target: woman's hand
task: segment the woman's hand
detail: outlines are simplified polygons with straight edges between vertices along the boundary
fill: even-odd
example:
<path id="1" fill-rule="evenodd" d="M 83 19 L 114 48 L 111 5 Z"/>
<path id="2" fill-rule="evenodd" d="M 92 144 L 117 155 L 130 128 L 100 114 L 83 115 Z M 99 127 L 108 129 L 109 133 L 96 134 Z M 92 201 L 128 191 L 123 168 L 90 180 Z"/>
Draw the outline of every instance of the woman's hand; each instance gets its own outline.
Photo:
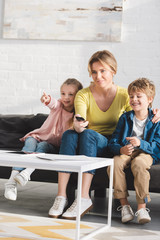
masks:
<path id="1" fill-rule="evenodd" d="M 160 109 L 153 109 L 153 112 L 154 116 L 152 120 L 153 123 L 156 123 L 160 121 Z"/>
<path id="2" fill-rule="evenodd" d="M 43 93 L 43 94 L 40 100 L 42 100 L 40 101 L 46 105 L 48 105 L 50 103 L 51 97 L 44 92 Z"/>
<path id="3" fill-rule="evenodd" d="M 89 122 L 87 121 L 79 121 L 76 119 L 76 115 L 78 117 L 82 117 L 78 114 L 77 113 L 74 117 L 73 125 L 74 129 L 77 133 L 79 133 L 83 132 L 86 128 Z"/>

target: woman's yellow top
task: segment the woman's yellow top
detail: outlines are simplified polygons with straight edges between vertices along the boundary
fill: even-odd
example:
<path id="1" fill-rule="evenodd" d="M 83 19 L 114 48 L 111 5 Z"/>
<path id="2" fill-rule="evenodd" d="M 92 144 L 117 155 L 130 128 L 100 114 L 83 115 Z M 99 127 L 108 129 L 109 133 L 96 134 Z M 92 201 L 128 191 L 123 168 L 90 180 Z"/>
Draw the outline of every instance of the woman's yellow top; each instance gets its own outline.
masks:
<path id="1" fill-rule="evenodd" d="M 76 94 L 75 101 L 75 114 L 80 114 L 84 119 L 89 121 L 88 129 L 91 129 L 105 136 L 110 135 L 112 134 L 115 129 L 118 122 L 120 116 L 126 111 L 130 111 L 131 109 L 129 102 L 129 98 L 128 94 L 127 89 L 123 88 L 124 87 L 117 86 L 117 92 L 115 97 L 111 105 L 108 110 L 104 112 L 98 107 L 96 102 L 89 87 L 85 88 L 81 90 Z"/>

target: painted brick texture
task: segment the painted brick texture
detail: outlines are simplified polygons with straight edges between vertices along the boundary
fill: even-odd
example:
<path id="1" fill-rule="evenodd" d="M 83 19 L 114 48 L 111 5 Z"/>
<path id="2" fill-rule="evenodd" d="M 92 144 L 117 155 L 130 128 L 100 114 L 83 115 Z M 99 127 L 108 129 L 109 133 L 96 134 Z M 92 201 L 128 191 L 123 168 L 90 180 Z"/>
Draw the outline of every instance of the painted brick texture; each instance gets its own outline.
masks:
<path id="1" fill-rule="evenodd" d="M 156 0 L 124 0 L 124 7 L 122 29 L 122 41 L 117 43 L 113 42 L 95 42 L 73 41 L 16 40 L 8 40 L 2 39 L 2 33 L 0 37 L 0 114 L 13 114 L 15 113 L 27 114 L 43 112 L 48 114 L 49 110 L 40 103 L 40 98 L 43 91 L 52 95 L 57 98 L 59 97 L 59 90 L 62 83 L 69 77 L 74 77 L 78 79 L 83 83 L 84 87 L 88 86 L 91 80 L 89 77 L 87 69 L 88 60 L 93 53 L 98 50 L 109 49 L 115 56 L 118 63 L 118 71 L 115 77 L 115 83 L 122 86 L 127 87 L 129 83 L 139 77 L 147 77 L 155 82 L 156 88 L 156 95 L 153 106 L 160 109 L 160 83 L 159 79 L 160 69 L 160 30 L 159 26 L 160 18 L 160 1 Z M 0 11 L 3 12 L 3 0 L 0 4 Z M 2 19 L 0 20 L 0 27 L 2 32 Z"/>

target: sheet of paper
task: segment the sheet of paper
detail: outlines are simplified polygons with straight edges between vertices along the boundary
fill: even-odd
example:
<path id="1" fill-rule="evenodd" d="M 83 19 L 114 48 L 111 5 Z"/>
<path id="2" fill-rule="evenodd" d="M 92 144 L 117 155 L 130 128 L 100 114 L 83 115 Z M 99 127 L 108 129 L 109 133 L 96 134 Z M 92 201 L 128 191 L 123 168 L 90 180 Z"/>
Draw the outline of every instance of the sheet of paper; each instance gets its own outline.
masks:
<path id="1" fill-rule="evenodd" d="M 67 155 L 51 154 L 46 154 L 42 155 L 37 155 L 35 156 L 41 159 L 51 160 L 55 161 L 53 160 L 68 161 L 85 161 L 84 159 L 92 161 L 93 160 L 88 157 L 83 155 Z"/>

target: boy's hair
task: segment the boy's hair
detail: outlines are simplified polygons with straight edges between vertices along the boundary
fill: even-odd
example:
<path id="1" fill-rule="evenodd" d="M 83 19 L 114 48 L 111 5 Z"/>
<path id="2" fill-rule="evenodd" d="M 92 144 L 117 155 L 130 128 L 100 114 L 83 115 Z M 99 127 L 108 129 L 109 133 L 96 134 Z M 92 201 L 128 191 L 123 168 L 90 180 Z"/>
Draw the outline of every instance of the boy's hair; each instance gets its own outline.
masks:
<path id="1" fill-rule="evenodd" d="M 77 79 L 73 78 L 68 78 L 66 81 L 65 80 L 61 86 L 61 88 L 64 84 L 69 85 L 75 85 L 77 87 L 77 91 L 81 90 L 83 87 L 83 86 Z"/>
<path id="2" fill-rule="evenodd" d="M 92 64 L 96 62 L 100 62 L 104 67 L 106 64 L 110 66 L 110 67 L 114 73 L 115 75 L 117 71 L 117 62 L 115 58 L 112 53 L 106 50 L 102 50 L 104 51 L 98 51 L 92 55 L 90 59 L 89 58 L 88 66 L 88 70 L 90 77 L 92 74 L 92 69 L 91 71 L 92 65 Z"/>
<path id="3" fill-rule="evenodd" d="M 155 84 L 154 86 L 153 82 L 146 78 L 138 78 L 138 79 L 129 84 L 128 89 L 128 94 L 132 93 L 130 92 L 135 92 L 139 91 L 144 92 L 147 96 L 148 98 L 152 97 L 154 100 L 155 92 Z M 152 107 L 152 103 L 151 104 L 150 102 L 149 107 Z"/>

